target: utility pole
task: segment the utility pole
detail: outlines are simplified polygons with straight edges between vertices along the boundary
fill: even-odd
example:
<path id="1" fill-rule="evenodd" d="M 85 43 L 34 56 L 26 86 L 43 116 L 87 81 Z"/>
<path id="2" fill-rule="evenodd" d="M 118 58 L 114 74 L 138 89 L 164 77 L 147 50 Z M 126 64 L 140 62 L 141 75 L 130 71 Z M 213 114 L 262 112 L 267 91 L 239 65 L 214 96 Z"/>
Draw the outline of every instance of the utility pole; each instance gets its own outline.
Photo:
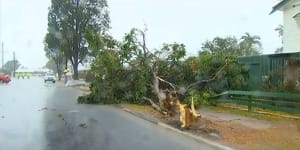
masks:
<path id="1" fill-rule="evenodd" d="M 4 45 L 2 41 L 2 70 L 4 66 Z"/>
<path id="2" fill-rule="evenodd" d="M 16 65 L 15 52 L 13 52 L 13 77 L 15 77 Z"/>

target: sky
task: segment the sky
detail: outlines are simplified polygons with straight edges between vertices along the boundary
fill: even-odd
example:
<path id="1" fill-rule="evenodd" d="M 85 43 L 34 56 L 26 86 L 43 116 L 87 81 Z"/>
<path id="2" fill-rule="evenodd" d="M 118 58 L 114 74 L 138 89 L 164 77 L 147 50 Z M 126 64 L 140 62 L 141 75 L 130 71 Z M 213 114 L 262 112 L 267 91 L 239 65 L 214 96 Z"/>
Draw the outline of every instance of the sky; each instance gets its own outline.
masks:
<path id="1" fill-rule="evenodd" d="M 146 34 L 147 45 L 149 49 L 161 48 L 163 43 L 171 43 L 176 42 L 186 44 L 187 56 L 196 55 L 201 48 L 201 44 L 207 40 L 211 40 L 217 36 L 223 37 L 230 36 L 235 36 L 239 39 L 246 31 L 252 35 L 256 35 L 260 36 L 263 47 L 262 53 L 267 54 L 274 53 L 275 49 L 281 46 L 281 40 L 278 35 L 274 30 L 279 24 L 282 24 L 282 13 L 279 12 L 269 15 L 272 8 L 279 0 L 253 0 L 249 1 L 243 0 L 151 0 L 108 0 L 111 22 L 110 34 L 114 36 L 116 39 L 121 40 L 125 33 L 129 32 L 131 28 L 135 27 L 143 29 L 146 25 L 148 30 Z M 45 56 L 43 43 L 44 37 L 47 31 L 47 18 L 48 8 L 51 4 L 51 0 L 0 0 L 0 42 L 4 42 L 5 61 L 12 59 L 13 52 L 16 52 L 16 57 L 24 67 L 37 68 L 44 66 L 47 61 Z"/>

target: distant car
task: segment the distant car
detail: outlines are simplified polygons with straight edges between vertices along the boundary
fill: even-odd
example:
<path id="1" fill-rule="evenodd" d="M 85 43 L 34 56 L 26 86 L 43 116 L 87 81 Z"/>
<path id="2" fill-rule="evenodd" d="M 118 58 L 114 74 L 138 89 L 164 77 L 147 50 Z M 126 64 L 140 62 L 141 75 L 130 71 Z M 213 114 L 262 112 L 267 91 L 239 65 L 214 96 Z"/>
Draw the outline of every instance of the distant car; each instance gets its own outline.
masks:
<path id="1" fill-rule="evenodd" d="M 8 83 L 12 80 L 11 79 L 9 75 L 1 74 L 0 75 L 0 83 Z"/>
<path id="2" fill-rule="evenodd" d="M 53 83 L 55 83 L 56 82 L 55 75 L 51 73 L 47 73 L 44 77 L 44 82 L 47 83 L 45 82 L 49 81 Z"/>

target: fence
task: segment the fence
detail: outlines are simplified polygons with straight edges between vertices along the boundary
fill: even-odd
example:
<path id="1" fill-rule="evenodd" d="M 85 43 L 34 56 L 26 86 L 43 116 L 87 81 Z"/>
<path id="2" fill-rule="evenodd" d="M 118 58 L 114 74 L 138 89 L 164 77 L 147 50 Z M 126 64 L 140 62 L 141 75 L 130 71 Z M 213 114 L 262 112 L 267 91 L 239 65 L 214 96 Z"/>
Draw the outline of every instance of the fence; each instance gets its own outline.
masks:
<path id="1" fill-rule="evenodd" d="M 227 91 L 220 94 L 214 96 L 210 98 L 211 102 L 215 104 L 218 103 L 231 103 L 235 104 L 248 106 L 248 111 L 252 111 L 252 107 L 256 107 L 273 110 L 277 111 L 281 111 L 296 114 L 300 114 L 300 94 L 294 93 L 285 93 L 273 92 L 251 91 Z"/>

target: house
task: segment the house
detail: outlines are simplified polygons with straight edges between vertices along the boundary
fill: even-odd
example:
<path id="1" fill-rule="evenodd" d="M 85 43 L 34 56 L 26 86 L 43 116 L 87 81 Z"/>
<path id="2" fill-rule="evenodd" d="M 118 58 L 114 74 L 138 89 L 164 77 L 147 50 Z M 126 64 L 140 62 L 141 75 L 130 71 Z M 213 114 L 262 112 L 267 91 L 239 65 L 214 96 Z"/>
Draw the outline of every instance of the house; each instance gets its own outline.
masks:
<path id="1" fill-rule="evenodd" d="M 277 11 L 282 11 L 283 13 L 283 28 L 284 26 L 283 33 L 283 51 L 284 53 L 295 52 L 300 52 L 300 0 L 283 0 L 274 6 L 270 14 L 271 14 Z"/>

